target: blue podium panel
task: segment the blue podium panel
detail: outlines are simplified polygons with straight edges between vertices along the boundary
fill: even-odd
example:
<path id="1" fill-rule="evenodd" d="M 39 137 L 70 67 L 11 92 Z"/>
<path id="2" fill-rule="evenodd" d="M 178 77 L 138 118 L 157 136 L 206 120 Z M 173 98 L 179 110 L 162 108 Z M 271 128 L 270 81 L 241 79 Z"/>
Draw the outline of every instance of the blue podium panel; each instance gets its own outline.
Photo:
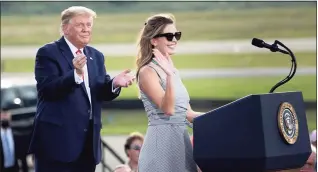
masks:
<path id="1" fill-rule="evenodd" d="M 194 158 L 200 168 L 204 172 L 236 172 L 240 171 L 249 172 L 258 172 L 274 170 L 290 169 L 302 167 L 310 155 L 311 151 L 303 98 L 301 92 L 286 92 L 282 93 L 275 93 L 254 95 L 250 95 L 223 106 L 194 119 L 193 126 L 193 130 Z"/>

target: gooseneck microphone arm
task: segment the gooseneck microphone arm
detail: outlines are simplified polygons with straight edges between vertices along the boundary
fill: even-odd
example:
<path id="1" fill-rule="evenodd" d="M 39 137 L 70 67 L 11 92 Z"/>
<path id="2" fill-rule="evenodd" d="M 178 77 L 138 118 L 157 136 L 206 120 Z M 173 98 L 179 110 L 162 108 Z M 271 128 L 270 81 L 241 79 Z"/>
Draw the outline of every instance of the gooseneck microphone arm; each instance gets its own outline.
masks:
<path id="1" fill-rule="evenodd" d="M 275 89 L 276 89 L 280 86 L 281 86 L 286 83 L 290 80 L 292 79 L 296 72 L 297 66 L 296 58 L 295 57 L 292 51 L 282 43 L 280 41 L 276 40 L 275 41 L 273 45 L 277 47 L 277 44 L 281 46 L 286 49 L 289 53 L 290 57 L 291 55 L 291 60 L 292 64 L 290 72 L 287 77 L 282 80 L 275 85 L 271 88 L 270 93 L 273 93 Z"/>
<path id="2" fill-rule="evenodd" d="M 290 80 L 292 79 L 296 72 L 297 66 L 296 58 L 295 57 L 292 51 L 282 43 L 280 41 L 276 40 L 275 40 L 274 44 L 270 45 L 266 43 L 262 40 L 255 38 L 254 37 L 252 41 L 252 45 L 253 45 L 260 48 L 267 48 L 271 50 L 273 52 L 280 52 L 284 54 L 289 54 L 291 57 L 292 64 L 290 72 L 287 77 L 282 80 L 275 85 L 271 88 L 270 93 L 272 93 L 280 86 L 281 86 L 286 83 Z M 287 50 L 287 51 L 279 49 L 277 45 L 277 44 L 281 46 Z"/>

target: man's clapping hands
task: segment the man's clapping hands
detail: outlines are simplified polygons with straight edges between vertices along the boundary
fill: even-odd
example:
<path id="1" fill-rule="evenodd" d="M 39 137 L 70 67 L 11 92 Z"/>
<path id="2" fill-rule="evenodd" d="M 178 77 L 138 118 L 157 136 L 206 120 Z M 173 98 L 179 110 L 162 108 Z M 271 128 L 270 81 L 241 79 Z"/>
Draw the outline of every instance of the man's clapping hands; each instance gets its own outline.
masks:
<path id="1" fill-rule="evenodd" d="M 131 86 L 135 79 L 135 76 L 131 75 L 130 71 L 132 70 L 128 69 L 122 72 L 113 79 L 113 83 L 115 88 L 120 87 L 126 87 Z"/>

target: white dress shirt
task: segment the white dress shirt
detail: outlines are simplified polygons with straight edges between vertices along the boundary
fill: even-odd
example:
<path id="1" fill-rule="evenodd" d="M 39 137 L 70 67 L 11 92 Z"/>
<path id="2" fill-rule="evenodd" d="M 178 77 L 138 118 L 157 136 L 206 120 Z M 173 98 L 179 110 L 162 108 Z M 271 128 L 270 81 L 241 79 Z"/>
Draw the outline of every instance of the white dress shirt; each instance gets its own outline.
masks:
<path id="1" fill-rule="evenodd" d="M 4 167 L 7 168 L 11 167 L 15 165 L 15 154 L 13 136 L 11 128 L 6 128 L 8 129 L 1 128 L 1 136 L 2 146 L 4 157 Z"/>
<path id="2" fill-rule="evenodd" d="M 74 77 L 75 81 L 77 84 L 81 84 L 84 81 L 84 83 L 88 96 L 91 105 L 91 93 L 89 85 L 89 79 L 87 65 L 86 63 L 83 68 L 84 76 L 84 80 L 83 80 L 81 76 L 80 76 L 76 73 L 76 69 L 74 69 Z M 64 38 L 70 49 L 75 59 L 76 55 L 77 56 L 76 52 L 78 51 L 78 47 L 77 49 L 65 36 Z M 113 93 L 117 93 L 119 88 L 115 88 L 114 90 L 113 84 L 112 82 L 112 91 Z M 83 48 L 79 50 L 85 55 L 83 49 Z M 90 115 L 90 119 L 92 119 L 92 112 Z"/>

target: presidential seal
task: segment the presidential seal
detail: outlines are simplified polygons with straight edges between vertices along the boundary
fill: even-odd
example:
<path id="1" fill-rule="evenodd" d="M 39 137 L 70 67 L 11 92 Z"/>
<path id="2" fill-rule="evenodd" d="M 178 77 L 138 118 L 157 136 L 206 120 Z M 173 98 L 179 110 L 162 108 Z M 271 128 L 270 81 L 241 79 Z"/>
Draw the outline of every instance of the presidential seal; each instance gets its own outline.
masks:
<path id="1" fill-rule="evenodd" d="M 280 105 L 278 115 L 278 127 L 281 134 L 285 141 L 289 144 L 294 144 L 297 140 L 299 132 L 299 128 L 297 115 L 293 107 L 290 103 L 286 102 L 285 102 Z"/>

